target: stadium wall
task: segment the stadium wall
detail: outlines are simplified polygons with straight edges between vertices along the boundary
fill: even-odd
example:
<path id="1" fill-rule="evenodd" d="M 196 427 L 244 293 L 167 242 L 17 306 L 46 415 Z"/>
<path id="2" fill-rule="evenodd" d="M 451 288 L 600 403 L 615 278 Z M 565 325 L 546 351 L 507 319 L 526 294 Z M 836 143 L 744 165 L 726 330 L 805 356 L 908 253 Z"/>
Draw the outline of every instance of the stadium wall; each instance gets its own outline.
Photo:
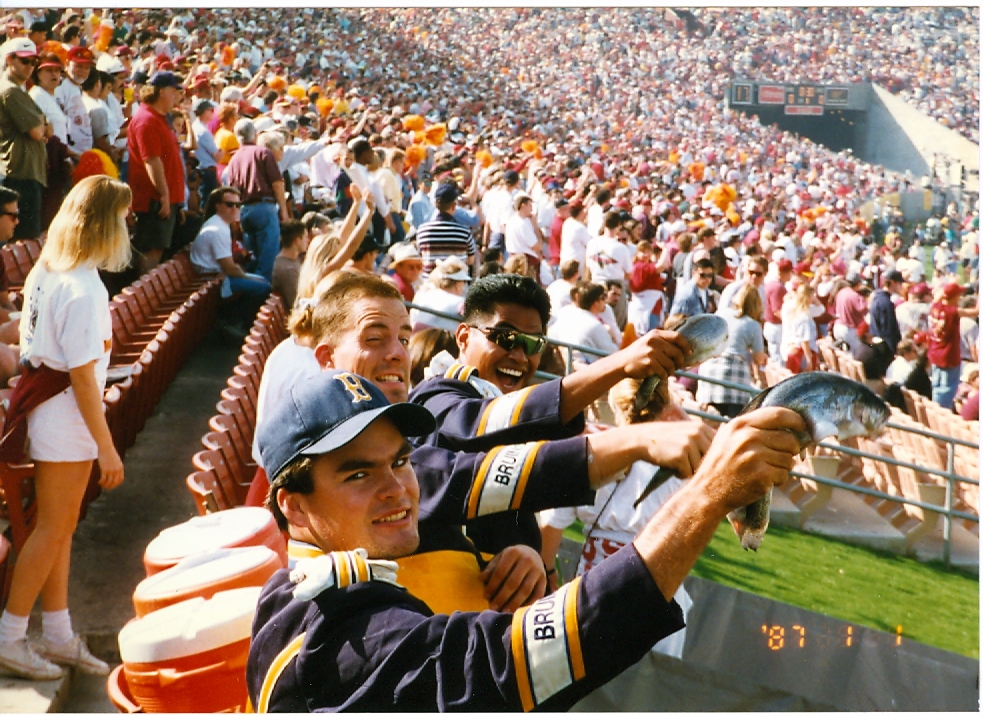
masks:
<path id="1" fill-rule="evenodd" d="M 979 146 L 951 129 L 944 126 L 874 83 L 855 150 L 860 158 L 898 172 L 910 170 L 915 177 L 930 176 L 935 155 L 942 154 L 963 164 L 967 170 L 979 170 Z M 978 192 L 978 178 L 967 182 L 967 189 Z"/>

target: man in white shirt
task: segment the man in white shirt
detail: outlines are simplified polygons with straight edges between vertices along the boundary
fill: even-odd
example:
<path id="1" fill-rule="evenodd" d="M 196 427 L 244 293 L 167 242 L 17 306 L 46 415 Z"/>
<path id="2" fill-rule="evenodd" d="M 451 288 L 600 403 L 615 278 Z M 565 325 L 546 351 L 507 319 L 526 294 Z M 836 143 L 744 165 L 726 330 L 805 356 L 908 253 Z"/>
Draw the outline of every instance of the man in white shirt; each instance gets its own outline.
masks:
<path id="1" fill-rule="evenodd" d="M 215 141 L 214 136 L 207 126 L 214 114 L 215 104 L 209 99 L 197 99 L 192 104 L 192 110 L 196 118 L 192 124 L 192 131 L 196 139 L 197 148 L 194 153 L 198 161 L 198 167 L 202 175 L 201 195 L 206 200 L 210 193 L 218 186 L 216 158 L 220 151 Z"/>
<path id="2" fill-rule="evenodd" d="M 533 219 L 534 207 L 533 199 L 527 194 L 521 193 L 516 196 L 513 203 L 514 212 L 505 224 L 504 231 L 505 248 L 508 255 L 523 254 L 527 256 L 531 268 L 534 268 L 538 278 L 538 269 L 541 262 L 543 241 L 542 232 Z"/>
<path id="3" fill-rule="evenodd" d="M 80 154 L 91 149 L 93 145 L 92 128 L 88 111 L 83 100 L 82 84 L 88 77 L 93 67 L 94 60 L 92 52 L 87 48 L 75 45 L 68 53 L 68 70 L 67 75 L 55 91 L 55 98 L 68 120 L 68 143 L 71 149 Z"/>
<path id="4" fill-rule="evenodd" d="M 559 259 L 562 264 L 571 261 L 576 261 L 582 269 L 586 264 L 586 248 L 592 237 L 583 221 L 585 210 L 583 203 L 578 200 L 569 204 L 570 216 L 564 222 L 561 234 L 561 246 Z"/>
<path id="5" fill-rule="evenodd" d="M 570 259 L 561 263 L 559 268 L 560 278 L 552 282 L 546 289 L 547 293 L 550 297 L 551 307 L 551 315 L 550 326 L 554 321 L 559 311 L 572 303 L 571 292 L 580 278 L 580 265 L 575 259 Z"/>
<path id="6" fill-rule="evenodd" d="M 597 194 L 595 198 L 596 203 L 588 209 L 586 221 L 587 230 L 592 237 L 600 236 L 604 227 L 604 217 L 610 205 L 611 194 L 609 190 L 605 189 L 601 189 Z"/>
<path id="7" fill-rule="evenodd" d="M 237 294 L 244 294 L 245 299 L 236 306 L 236 317 L 240 323 L 239 328 L 245 328 L 244 324 L 252 321 L 260 305 L 270 293 L 270 283 L 262 276 L 245 272 L 233 259 L 231 224 L 239 219 L 242 204 L 239 191 L 231 187 L 220 187 L 207 198 L 205 213 L 210 216 L 202 226 L 190 249 L 190 260 L 196 271 L 201 274 L 222 273 L 225 277 L 221 291 L 221 298 L 230 298 Z"/>
<path id="8" fill-rule="evenodd" d="M 505 249 L 505 225 L 514 212 L 513 199 L 518 192 L 519 174 L 513 170 L 508 170 L 503 173 L 499 184 L 494 185 L 486 194 L 482 202 L 482 211 L 486 219 L 486 245 L 490 248 Z"/>
<path id="9" fill-rule="evenodd" d="M 620 283 L 622 290 L 619 302 L 614 311 L 619 327 L 623 327 L 627 319 L 627 280 L 632 271 L 631 254 L 627 246 L 619 241 L 618 236 L 625 231 L 622 227 L 619 212 L 611 211 L 604 216 L 604 233 L 588 243 L 586 251 L 586 263 L 591 281 L 596 282 L 614 281 Z"/>

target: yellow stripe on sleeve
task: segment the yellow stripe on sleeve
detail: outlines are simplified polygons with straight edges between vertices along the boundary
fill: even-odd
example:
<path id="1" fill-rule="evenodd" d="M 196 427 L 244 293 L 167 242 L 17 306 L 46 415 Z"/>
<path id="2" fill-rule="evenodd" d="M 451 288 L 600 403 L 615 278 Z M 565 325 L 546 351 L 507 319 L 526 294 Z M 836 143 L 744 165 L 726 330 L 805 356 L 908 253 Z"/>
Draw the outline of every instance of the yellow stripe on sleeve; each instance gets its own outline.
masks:
<path id="1" fill-rule="evenodd" d="M 584 678 L 586 673 L 579 635 L 579 620 L 577 610 L 580 577 L 576 577 L 571 583 L 565 597 L 564 616 L 569 655 L 575 681 Z"/>
<path id="2" fill-rule="evenodd" d="M 331 555 L 335 568 L 337 587 L 342 588 L 351 585 L 351 571 L 348 562 L 347 555 L 343 552 L 333 552 Z"/>
<path id="3" fill-rule="evenodd" d="M 477 516 L 481 496 L 489 468 L 494 461 L 498 453 L 502 450 L 502 445 L 492 449 L 484 458 L 479 468 L 478 474 L 472 485 L 467 512 L 467 519 L 473 519 Z"/>
<path id="4" fill-rule="evenodd" d="M 353 555 L 355 562 L 357 577 L 358 582 L 365 582 L 369 581 L 371 577 L 368 564 L 361 556 Z"/>
<path id="5" fill-rule="evenodd" d="M 528 669 L 525 648 L 525 641 L 523 633 L 525 615 L 529 607 L 522 607 L 515 612 L 512 623 L 511 641 L 517 684 L 523 711 L 528 713 L 535 707 Z"/>
<path id="6" fill-rule="evenodd" d="M 513 408 L 509 421 L 509 426 L 514 426 L 518 423 L 522 408 L 526 400 L 534 389 L 532 386 L 519 391 L 519 395 Z"/>
<path id="7" fill-rule="evenodd" d="M 526 456 L 520 475 L 519 481 L 517 485 L 511 502 L 510 509 L 515 510 L 520 507 L 526 486 L 534 464 L 539 449 L 543 444 L 543 442 L 537 442 L 532 445 Z"/>
<path id="8" fill-rule="evenodd" d="M 302 647 L 306 632 L 299 635 L 294 639 L 279 653 L 270 666 L 260 691 L 256 713 L 268 713 L 269 705 L 273 690 L 278 680 L 291 661 L 296 657 Z"/>
<path id="9" fill-rule="evenodd" d="M 476 430 L 476 436 L 483 436 L 485 433 L 490 415 L 491 415 L 495 405 L 499 398 L 495 398 L 486 405 Z"/>

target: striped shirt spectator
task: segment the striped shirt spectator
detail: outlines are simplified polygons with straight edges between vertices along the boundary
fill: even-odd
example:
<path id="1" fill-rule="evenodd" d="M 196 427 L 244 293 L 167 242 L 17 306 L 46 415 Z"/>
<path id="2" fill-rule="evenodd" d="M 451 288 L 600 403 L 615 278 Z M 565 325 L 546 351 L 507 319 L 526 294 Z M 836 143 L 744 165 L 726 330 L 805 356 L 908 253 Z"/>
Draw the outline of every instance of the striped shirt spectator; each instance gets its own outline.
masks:
<path id="1" fill-rule="evenodd" d="M 419 227 L 416 237 L 417 246 L 424 264 L 423 277 L 427 278 L 438 262 L 452 256 L 459 257 L 467 264 L 472 264 L 475 252 L 475 243 L 469 228 L 457 222 L 453 216 L 459 191 L 456 185 L 451 183 L 443 183 L 436 190 L 435 201 L 438 212 L 434 219 L 425 223 Z"/>

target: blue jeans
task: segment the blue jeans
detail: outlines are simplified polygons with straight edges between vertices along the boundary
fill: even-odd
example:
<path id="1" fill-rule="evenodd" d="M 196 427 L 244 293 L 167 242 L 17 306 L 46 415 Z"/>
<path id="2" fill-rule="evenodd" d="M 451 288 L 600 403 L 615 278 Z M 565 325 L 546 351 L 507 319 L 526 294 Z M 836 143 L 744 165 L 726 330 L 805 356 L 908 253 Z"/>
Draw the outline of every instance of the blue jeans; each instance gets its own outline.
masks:
<path id="1" fill-rule="evenodd" d="M 255 272 L 263 276 L 268 282 L 272 282 L 272 273 L 274 261 L 280 249 L 279 243 L 280 237 L 279 210 L 276 203 L 264 202 L 258 202 L 242 206 L 240 221 L 244 235 L 245 246 L 256 254 Z"/>
<path id="2" fill-rule="evenodd" d="M 933 365 L 931 371 L 932 393 L 932 400 L 941 406 L 950 410 L 953 408 L 953 402 L 959 383 L 961 370 L 959 365 L 953 368 L 940 368 Z"/>
<path id="3" fill-rule="evenodd" d="M 229 287 L 231 290 L 232 294 L 242 293 L 251 296 L 261 297 L 265 299 L 269 294 L 271 290 L 271 286 L 269 282 L 255 275 L 250 275 L 250 278 L 232 277 L 228 277 Z"/>

